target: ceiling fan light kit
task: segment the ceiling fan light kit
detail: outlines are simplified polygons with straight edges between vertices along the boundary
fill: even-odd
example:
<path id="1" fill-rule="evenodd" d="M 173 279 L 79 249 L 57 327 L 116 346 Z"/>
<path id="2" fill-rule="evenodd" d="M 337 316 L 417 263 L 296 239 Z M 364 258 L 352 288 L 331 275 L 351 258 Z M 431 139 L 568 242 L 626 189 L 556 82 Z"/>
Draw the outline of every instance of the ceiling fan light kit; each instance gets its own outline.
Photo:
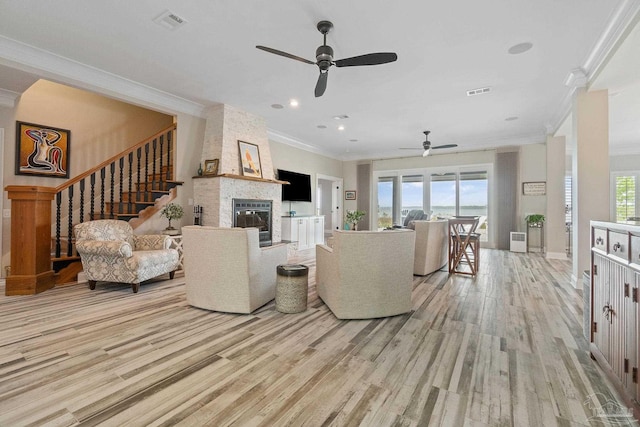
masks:
<path id="1" fill-rule="evenodd" d="M 426 157 L 430 155 L 431 149 L 441 149 L 454 148 L 458 146 L 457 144 L 447 144 L 436 146 L 432 146 L 428 138 L 430 131 L 427 130 L 423 132 L 425 135 L 425 140 L 422 145 L 422 151 L 423 149 L 422 157 Z M 399 149 L 406 150 L 413 150 L 419 148 L 409 147 L 402 147 Z"/>
<path id="2" fill-rule="evenodd" d="M 314 93 L 316 98 L 322 96 L 326 90 L 328 78 L 328 70 L 333 64 L 337 67 L 362 66 L 369 65 L 378 65 L 393 62 L 397 60 L 397 55 L 392 52 L 373 53 L 337 60 L 333 59 L 333 51 L 332 47 L 326 44 L 327 33 L 333 28 L 333 24 L 329 21 L 324 20 L 317 23 L 317 27 L 318 31 L 323 34 L 323 44 L 316 49 L 316 62 L 311 61 L 279 50 L 259 45 L 255 48 L 271 53 L 292 59 L 309 64 L 317 65 L 320 73 L 316 85 Z"/>

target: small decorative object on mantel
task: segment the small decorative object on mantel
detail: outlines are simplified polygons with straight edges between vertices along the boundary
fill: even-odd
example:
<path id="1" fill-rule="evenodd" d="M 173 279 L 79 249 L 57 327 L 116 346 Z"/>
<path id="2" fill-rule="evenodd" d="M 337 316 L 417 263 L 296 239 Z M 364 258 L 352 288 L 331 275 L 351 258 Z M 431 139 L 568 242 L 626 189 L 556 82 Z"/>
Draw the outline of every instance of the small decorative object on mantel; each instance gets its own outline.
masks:
<path id="1" fill-rule="evenodd" d="M 168 227 L 164 231 L 163 229 L 163 234 L 170 235 L 175 235 L 180 234 L 179 230 L 171 226 L 171 221 L 175 219 L 180 219 L 184 215 L 184 211 L 182 207 L 175 203 L 170 203 L 165 205 L 160 212 L 161 217 L 164 217 L 168 219 L 169 223 Z"/>
<path id="2" fill-rule="evenodd" d="M 525 220 L 529 227 L 540 228 L 541 228 L 545 220 L 545 216 L 541 214 L 530 214 L 525 217 Z"/>
<path id="3" fill-rule="evenodd" d="M 366 215 L 366 211 L 352 210 L 348 210 L 346 216 L 346 222 L 351 225 L 351 230 L 357 231 L 357 223 Z"/>
<path id="4" fill-rule="evenodd" d="M 205 162 L 205 166 L 204 175 L 217 175 L 218 171 L 218 167 L 219 159 L 213 159 L 211 160 L 206 160 Z"/>
<path id="5" fill-rule="evenodd" d="M 199 167 L 197 171 L 197 175 L 199 176 L 202 176 L 203 175 L 202 162 L 201 164 L 200 162 Z"/>

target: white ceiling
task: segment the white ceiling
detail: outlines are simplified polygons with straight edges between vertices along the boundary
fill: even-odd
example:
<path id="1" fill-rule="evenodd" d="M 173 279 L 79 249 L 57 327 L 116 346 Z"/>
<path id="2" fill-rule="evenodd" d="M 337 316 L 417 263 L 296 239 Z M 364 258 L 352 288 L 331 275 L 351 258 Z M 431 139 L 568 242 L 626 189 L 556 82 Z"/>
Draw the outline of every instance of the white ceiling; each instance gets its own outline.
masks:
<path id="1" fill-rule="evenodd" d="M 611 144 L 628 147 L 640 141 L 638 73 L 639 41 L 636 30 L 634 44 L 618 51 L 636 62 L 631 69 L 623 57 L 611 72 L 597 73 L 603 58 L 629 22 L 637 21 L 640 0 L 574 0 L 429 2 L 414 0 L 392 4 L 378 0 L 269 1 L 195 0 L 184 2 L 172 0 L 149 0 L 96 2 L 61 0 L 55 2 L 0 0 L 0 88 L 17 92 L 24 91 L 24 82 L 38 75 L 79 86 L 88 85 L 105 94 L 135 101 L 135 90 L 120 94 L 112 89 L 114 81 L 135 86 L 142 95 L 146 89 L 184 99 L 186 105 L 201 107 L 223 102 L 266 118 L 273 139 L 300 142 L 316 151 L 344 159 L 398 157 L 421 153 L 403 150 L 399 147 L 420 147 L 428 128 L 434 145 L 456 143 L 460 148 L 451 151 L 465 151 L 544 141 L 547 133 L 556 129 L 567 114 L 572 89 L 564 85 L 569 71 L 582 67 L 589 78 L 598 74 L 598 84 L 620 91 L 612 100 L 612 112 L 621 118 L 611 121 Z M 315 24 L 326 18 L 335 24 L 326 42 L 333 47 L 336 59 L 381 51 L 397 52 L 398 62 L 370 67 L 330 68 L 326 95 L 317 99 L 312 94 L 318 75 L 317 67 L 260 51 L 254 45 L 264 45 L 312 60 L 323 39 Z M 168 9 L 188 22 L 172 32 L 152 21 Z M 533 49 L 520 55 L 507 54 L 509 47 L 522 42 L 533 42 Z M 467 98 L 466 90 L 489 86 L 491 93 Z M 341 132 L 332 116 L 348 114 Z M 301 103 L 295 110 L 287 105 L 292 97 Z M 286 105 L 282 110 L 270 108 L 275 103 Z M 15 70 L 29 71 L 31 75 L 24 76 Z M 519 120 L 505 121 L 515 115 Z"/>

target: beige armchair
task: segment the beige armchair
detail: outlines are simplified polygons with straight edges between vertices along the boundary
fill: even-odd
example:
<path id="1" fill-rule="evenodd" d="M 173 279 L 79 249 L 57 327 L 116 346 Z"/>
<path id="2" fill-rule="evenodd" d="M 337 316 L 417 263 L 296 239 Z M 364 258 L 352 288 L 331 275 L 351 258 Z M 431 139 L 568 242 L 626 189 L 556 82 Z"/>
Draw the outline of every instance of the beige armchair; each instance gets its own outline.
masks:
<path id="1" fill-rule="evenodd" d="M 126 283 L 131 284 L 134 293 L 138 293 L 140 282 L 168 273 L 172 280 L 179 263 L 179 256 L 177 250 L 170 248 L 171 242 L 167 235 L 134 235 L 133 230 L 128 222 L 119 220 L 96 220 L 77 224 L 74 228 L 76 240 L 76 248 L 81 258 L 84 272 L 88 280 L 90 289 L 95 289 L 97 281 Z"/>
<path id="2" fill-rule="evenodd" d="M 448 259 L 448 220 L 439 220 L 437 221 L 414 221 L 409 225 L 416 231 L 415 254 L 413 269 L 413 274 L 418 275 L 426 275 L 438 270 L 447 265 Z"/>
<path id="3" fill-rule="evenodd" d="M 384 317 L 405 313 L 411 310 L 411 297 L 413 276 L 412 272 L 415 246 L 415 231 L 403 229 L 386 231 L 333 231 L 332 247 L 324 245 L 316 245 L 316 285 L 318 294 L 338 319 L 360 319 Z"/>
<path id="4" fill-rule="evenodd" d="M 203 226 L 182 226 L 184 263 L 187 298 L 188 303 L 193 306 L 214 311 L 237 313 L 250 313 L 275 298 L 277 265 L 287 263 L 287 247 L 283 244 L 259 248 L 259 230 L 255 228 L 222 228 Z"/>

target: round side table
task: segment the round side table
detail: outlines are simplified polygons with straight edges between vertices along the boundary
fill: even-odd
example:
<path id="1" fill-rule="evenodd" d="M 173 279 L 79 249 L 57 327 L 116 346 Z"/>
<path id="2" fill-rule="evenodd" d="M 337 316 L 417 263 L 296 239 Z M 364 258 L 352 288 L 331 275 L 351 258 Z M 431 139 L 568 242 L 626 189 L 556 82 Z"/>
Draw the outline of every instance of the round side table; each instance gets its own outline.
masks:
<path id="1" fill-rule="evenodd" d="M 297 313 L 307 310 L 308 278 L 308 267 L 304 265 L 298 265 L 290 264 L 288 265 L 281 265 L 277 266 L 277 271 L 276 294 L 275 300 L 276 310 L 283 313 Z"/>

